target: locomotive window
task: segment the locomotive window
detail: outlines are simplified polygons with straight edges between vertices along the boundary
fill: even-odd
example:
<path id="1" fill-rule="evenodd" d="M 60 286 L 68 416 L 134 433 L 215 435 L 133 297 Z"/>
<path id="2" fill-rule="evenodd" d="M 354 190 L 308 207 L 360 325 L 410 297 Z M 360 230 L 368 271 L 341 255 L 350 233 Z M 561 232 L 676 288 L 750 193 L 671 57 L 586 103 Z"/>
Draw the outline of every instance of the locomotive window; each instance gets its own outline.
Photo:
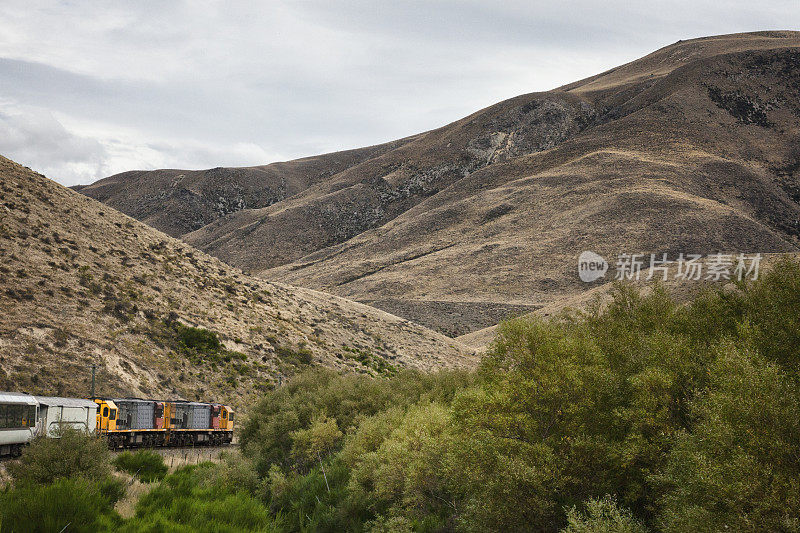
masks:
<path id="1" fill-rule="evenodd" d="M 104 417 L 108 417 L 109 411 L 108 407 L 104 407 L 103 409 L 102 416 Z"/>
<path id="2" fill-rule="evenodd" d="M 222 414 L 222 418 L 225 419 L 227 418 L 227 412 L 223 412 Z"/>
<path id="3" fill-rule="evenodd" d="M 117 410 L 115 409 L 111 409 L 109 417 L 110 420 L 114 420 L 116 418 Z"/>
<path id="4" fill-rule="evenodd" d="M 228 418 L 229 421 L 233 421 L 234 419 L 234 413 L 230 413 L 230 414 Z"/>

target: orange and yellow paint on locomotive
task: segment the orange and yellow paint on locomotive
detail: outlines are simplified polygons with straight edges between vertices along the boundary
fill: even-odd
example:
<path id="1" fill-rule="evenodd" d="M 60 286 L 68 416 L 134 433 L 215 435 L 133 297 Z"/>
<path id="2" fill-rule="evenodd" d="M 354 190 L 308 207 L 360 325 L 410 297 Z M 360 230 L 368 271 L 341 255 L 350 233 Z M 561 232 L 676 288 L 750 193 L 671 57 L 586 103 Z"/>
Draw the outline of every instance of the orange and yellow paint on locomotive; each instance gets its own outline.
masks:
<path id="1" fill-rule="evenodd" d="M 174 446 L 217 445 L 230 443 L 233 437 L 234 419 L 234 411 L 229 405 L 181 401 L 144 400 L 135 398 L 97 398 L 97 432 L 108 441 L 110 448 Z"/>

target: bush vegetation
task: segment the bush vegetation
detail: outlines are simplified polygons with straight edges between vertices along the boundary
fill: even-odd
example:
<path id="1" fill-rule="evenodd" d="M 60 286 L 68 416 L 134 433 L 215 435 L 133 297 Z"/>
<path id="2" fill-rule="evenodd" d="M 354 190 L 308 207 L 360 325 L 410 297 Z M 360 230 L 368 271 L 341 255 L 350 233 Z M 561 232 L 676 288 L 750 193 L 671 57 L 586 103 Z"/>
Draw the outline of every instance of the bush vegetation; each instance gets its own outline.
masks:
<path id="1" fill-rule="evenodd" d="M 800 264 L 786 261 L 758 281 L 704 294 L 689 305 L 678 305 L 658 286 L 645 296 L 623 285 L 616 287 L 612 304 L 552 320 L 516 319 L 501 325 L 495 344 L 476 373 L 400 374 L 383 380 L 311 369 L 268 395 L 251 414 L 241 434 L 243 452 L 264 484 L 257 492 L 289 530 L 458 531 L 648 531 L 796 530 L 800 528 L 800 360 Z"/>
<path id="2" fill-rule="evenodd" d="M 186 351 L 195 351 L 203 353 L 211 353 L 220 351 L 222 346 L 217 333 L 207 329 L 188 326 L 176 322 L 173 327 L 175 328 L 180 346 Z"/>
<path id="3" fill-rule="evenodd" d="M 278 518 L 273 517 L 262 502 L 243 491 L 221 482 L 219 477 L 215 474 L 216 466 L 210 463 L 185 467 L 166 477 L 161 484 L 141 498 L 137 504 L 135 516 L 117 527 L 119 531 L 130 532 L 155 531 L 186 532 L 206 531 L 223 532 L 254 531 L 264 532 L 281 531 Z"/>
<path id="4" fill-rule="evenodd" d="M 308 348 L 300 348 L 296 350 L 289 347 L 276 344 L 275 347 L 275 353 L 280 359 L 296 366 L 305 366 L 310 364 L 313 359 L 313 354 Z"/>
<path id="5" fill-rule="evenodd" d="M 9 463 L 8 470 L 13 479 L 13 485 L 6 487 L 0 494 L 0 532 L 17 532 L 21 531 L 42 532 L 61 531 L 94 532 L 112 527 L 118 517 L 113 509 L 114 504 L 123 496 L 125 491 L 122 483 L 111 476 L 110 453 L 104 443 L 94 437 L 72 429 L 64 429 L 58 439 L 38 439 L 25 449 L 19 462 Z"/>
<path id="6" fill-rule="evenodd" d="M 111 453 L 104 442 L 76 429 L 66 428 L 61 431 L 59 439 L 37 438 L 25 449 L 20 461 L 8 463 L 8 471 L 16 482 L 40 484 L 48 484 L 60 478 L 84 478 L 88 480 L 108 477 L 112 472 L 109 464 Z"/>
<path id="7" fill-rule="evenodd" d="M 23 482 L 0 493 L 0 532 L 36 532 L 47 533 L 65 531 L 92 533 L 112 528 L 118 518 L 112 509 L 120 495 L 121 485 L 112 481 L 108 478 L 101 483 L 89 481 L 83 477 L 60 478 L 51 483 L 42 485 Z"/>
<path id="8" fill-rule="evenodd" d="M 126 451 L 119 454 L 115 457 L 112 463 L 117 470 L 126 472 L 137 478 L 141 481 L 147 483 L 163 479 L 168 470 L 161 455 L 151 450 L 139 450 L 135 452 Z"/>

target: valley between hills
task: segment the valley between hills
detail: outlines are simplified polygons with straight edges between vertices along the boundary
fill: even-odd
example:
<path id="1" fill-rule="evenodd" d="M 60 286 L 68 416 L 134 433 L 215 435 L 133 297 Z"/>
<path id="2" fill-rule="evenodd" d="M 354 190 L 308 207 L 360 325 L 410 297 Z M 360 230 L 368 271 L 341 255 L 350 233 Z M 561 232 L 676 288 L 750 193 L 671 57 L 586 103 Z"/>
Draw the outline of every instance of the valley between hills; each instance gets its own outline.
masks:
<path id="1" fill-rule="evenodd" d="M 3 311 L 0 333 L 0 389 L 55 395 L 85 397 L 90 390 L 91 364 L 97 365 L 98 388 L 104 395 L 199 398 L 213 397 L 239 408 L 303 368 L 316 365 L 371 375 L 392 375 L 404 369 L 470 368 L 477 362 L 472 350 L 455 340 L 385 312 L 340 297 L 252 277 L 214 258 L 96 201 L 79 194 L 5 158 L 0 158 L 0 307 Z M 211 341 L 192 345 L 193 332 L 211 335 Z"/>

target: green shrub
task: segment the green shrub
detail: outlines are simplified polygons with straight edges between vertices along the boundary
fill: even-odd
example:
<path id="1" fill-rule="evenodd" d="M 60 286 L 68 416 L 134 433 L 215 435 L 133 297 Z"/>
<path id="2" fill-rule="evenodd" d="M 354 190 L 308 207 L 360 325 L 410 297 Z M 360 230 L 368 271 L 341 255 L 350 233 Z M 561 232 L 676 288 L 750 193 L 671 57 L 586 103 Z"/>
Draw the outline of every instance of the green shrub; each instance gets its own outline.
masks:
<path id="1" fill-rule="evenodd" d="M 646 533 L 647 529 L 635 519 L 630 511 L 619 508 L 615 500 L 609 496 L 599 499 L 590 499 L 586 504 L 586 512 L 581 514 L 575 506 L 567 511 L 567 527 L 563 529 L 561 533 Z"/>
<path id="2" fill-rule="evenodd" d="M 139 450 L 135 452 L 126 451 L 117 455 L 112 462 L 116 469 L 130 474 L 147 483 L 163 479 L 168 470 L 161 455 L 154 451 L 150 450 Z"/>
<path id="3" fill-rule="evenodd" d="M 65 531 L 94 533 L 117 521 L 117 517 L 113 510 L 113 505 L 121 494 L 121 484 L 108 478 L 100 483 L 94 483 L 82 478 L 71 479 L 61 478 L 50 484 L 40 485 L 26 482 L 0 493 L 0 532 L 54 532 Z"/>
<path id="4" fill-rule="evenodd" d="M 382 422 L 391 421 L 396 423 L 392 429 L 382 424 L 363 423 L 346 445 L 342 455 L 351 461 L 349 489 L 352 494 L 365 498 L 370 503 L 369 508 L 381 511 L 376 523 L 386 524 L 393 522 L 389 518 L 405 517 L 424 530 L 437 530 L 442 529 L 455 509 L 455 500 L 451 490 L 455 476 L 451 476 L 446 461 L 452 445 L 453 436 L 450 432 L 450 413 L 446 407 L 435 403 L 423 403 L 410 407 L 399 421 L 391 414 L 388 419 L 380 416 Z M 354 451 L 361 447 L 360 454 Z"/>
<path id="5" fill-rule="evenodd" d="M 284 531 L 358 531 L 362 529 L 365 522 L 372 518 L 373 514 L 358 502 L 352 502 L 349 493 L 348 480 L 349 474 L 348 467 L 339 460 L 328 458 L 322 464 L 318 463 L 302 474 L 291 471 L 284 473 L 275 465 L 269 474 L 270 510 L 282 519 Z"/>
<path id="6" fill-rule="evenodd" d="M 60 438 L 37 438 L 25 449 L 19 461 L 8 465 L 8 470 L 16 482 L 23 483 L 48 484 L 60 478 L 74 478 L 81 477 L 91 480 L 101 479 L 111 475 L 110 454 L 104 441 L 80 431 L 65 428 L 60 434 Z"/>
<path id="7" fill-rule="evenodd" d="M 120 527 L 119 531 L 223 531 L 238 532 L 257 531 L 261 532 L 280 531 L 279 520 L 272 517 L 263 503 L 245 493 L 217 483 L 218 479 L 213 473 L 215 466 L 209 463 L 185 467 L 168 476 L 155 488 L 140 499 L 136 506 L 136 515 Z"/>
<path id="8" fill-rule="evenodd" d="M 174 326 L 178 334 L 178 340 L 181 346 L 186 350 L 192 350 L 204 353 L 207 352 L 215 352 L 220 350 L 222 346 L 217 333 L 207 329 L 191 327 L 176 323 Z"/>
<path id="9" fill-rule="evenodd" d="M 373 415 L 392 406 L 406 406 L 425 398 L 433 400 L 452 398 L 456 390 L 474 378 L 466 372 L 459 371 L 442 372 L 428 375 L 412 371 L 404 371 L 389 379 L 381 379 L 351 374 L 342 375 L 328 369 L 312 368 L 295 376 L 285 385 L 269 393 L 253 410 L 240 435 L 242 446 L 248 456 L 252 457 L 260 476 L 266 476 L 272 464 L 292 465 L 293 432 L 307 428 L 322 415 L 336 421 L 336 426 L 343 432 L 352 431 L 362 418 Z M 334 450 L 341 446 L 343 440 L 339 439 L 333 444 Z"/>
<path id="10" fill-rule="evenodd" d="M 242 353 L 226 349 L 222 343 L 218 334 L 208 329 L 186 326 L 174 320 L 169 320 L 163 323 L 157 323 L 150 326 L 150 334 L 158 343 L 167 345 L 185 356 L 192 362 L 196 364 L 205 363 L 211 364 L 215 371 L 214 365 L 247 360 L 247 356 Z"/>
<path id="11" fill-rule="evenodd" d="M 285 346 L 278 345 L 275 349 L 276 351 L 276 355 L 283 360 L 296 366 L 307 366 L 313 361 L 313 353 L 307 348 L 299 348 L 297 351 Z"/>
<path id="12" fill-rule="evenodd" d="M 320 417 L 315 417 L 307 429 L 299 429 L 291 433 L 290 436 L 293 442 L 292 454 L 298 461 L 313 462 L 331 453 L 335 448 L 338 442 L 340 442 L 343 435 L 339 429 L 335 420 L 322 416 Z"/>
<path id="13" fill-rule="evenodd" d="M 226 488 L 232 491 L 244 491 L 251 495 L 258 497 L 264 497 L 266 481 L 259 478 L 251 460 L 237 451 L 227 451 L 222 454 L 222 461 L 215 466 L 209 473 L 215 477 L 212 482 L 214 485 Z"/>
<path id="14" fill-rule="evenodd" d="M 692 413 L 696 420 L 691 430 L 681 434 L 671 452 L 664 473 L 654 476 L 664 483 L 661 504 L 661 526 L 666 531 L 704 530 L 709 531 L 795 531 L 800 530 L 800 395 L 797 382 L 776 363 L 769 362 L 760 354 L 741 350 L 730 343 L 720 348 L 720 357 L 709 369 L 712 385 L 706 393 L 697 397 L 692 403 Z"/>

